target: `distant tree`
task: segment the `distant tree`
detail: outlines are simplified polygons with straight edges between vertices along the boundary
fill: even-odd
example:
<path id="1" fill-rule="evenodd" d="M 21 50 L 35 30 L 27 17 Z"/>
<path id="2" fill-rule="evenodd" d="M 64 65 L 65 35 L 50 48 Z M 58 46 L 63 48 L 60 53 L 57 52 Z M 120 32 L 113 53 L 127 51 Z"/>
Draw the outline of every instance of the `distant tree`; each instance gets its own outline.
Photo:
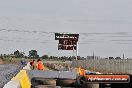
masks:
<path id="1" fill-rule="evenodd" d="M 28 56 L 24 56 L 24 58 L 28 59 Z"/>
<path id="2" fill-rule="evenodd" d="M 109 59 L 114 59 L 114 57 L 109 57 Z"/>
<path id="3" fill-rule="evenodd" d="M 14 50 L 14 55 L 16 58 L 20 58 L 24 57 L 25 52 L 24 54 L 24 52 L 20 52 L 19 50 L 15 51 Z M 13 56 L 11 53 L 10 56 Z"/>
<path id="4" fill-rule="evenodd" d="M 3 56 L 1 53 L 0 56 Z"/>
<path id="5" fill-rule="evenodd" d="M 4 54 L 3 57 L 6 57 L 8 55 Z"/>
<path id="6" fill-rule="evenodd" d="M 81 57 L 79 56 L 76 57 L 78 58 L 76 59 L 81 60 Z"/>
<path id="7" fill-rule="evenodd" d="M 65 58 L 65 56 L 62 56 L 61 59 L 64 60 Z"/>
<path id="8" fill-rule="evenodd" d="M 42 59 L 48 59 L 48 55 L 44 55 L 43 54 Z"/>
<path id="9" fill-rule="evenodd" d="M 16 58 L 20 57 L 20 53 L 18 49 L 17 51 L 14 51 L 14 54 Z"/>
<path id="10" fill-rule="evenodd" d="M 71 56 L 67 59 L 72 60 L 72 57 Z"/>
<path id="11" fill-rule="evenodd" d="M 114 59 L 121 59 L 121 57 L 117 57 Z"/>
<path id="12" fill-rule="evenodd" d="M 34 58 L 38 58 L 40 56 L 38 55 L 36 50 L 30 50 L 29 53 L 29 57 Z"/>
<path id="13" fill-rule="evenodd" d="M 76 59 L 76 57 L 74 56 L 72 56 L 72 59 Z"/>
<path id="14" fill-rule="evenodd" d="M 54 59 L 54 56 L 50 56 L 49 59 Z"/>
<path id="15" fill-rule="evenodd" d="M 21 58 L 24 57 L 24 53 L 20 53 L 20 56 Z"/>

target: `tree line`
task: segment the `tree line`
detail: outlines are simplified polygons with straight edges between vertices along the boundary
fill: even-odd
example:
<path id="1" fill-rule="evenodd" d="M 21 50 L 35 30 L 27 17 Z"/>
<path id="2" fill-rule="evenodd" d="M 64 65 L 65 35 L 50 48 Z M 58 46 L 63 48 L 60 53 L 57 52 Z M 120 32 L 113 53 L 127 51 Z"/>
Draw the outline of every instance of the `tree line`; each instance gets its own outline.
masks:
<path id="1" fill-rule="evenodd" d="M 55 56 L 51 56 L 47 55 L 39 56 L 37 50 L 30 50 L 28 56 L 25 56 L 25 53 L 18 50 L 17 50 L 12 53 L 14 54 L 0 54 L 1 59 L 3 57 L 8 57 L 17 58 L 21 58 L 34 59 L 39 59 L 37 58 L 46 59 L 50 59 L 53 60 L 51 59 L 55 60 L 59 60 L 57 59 L 62 60 L 74 60 L 77 58 L 74 56 L 60 56 L 62 57 Z M 86 58 L 79 56 L 77 56 L 78 60 L 82 59 L 86 59 Z"/>

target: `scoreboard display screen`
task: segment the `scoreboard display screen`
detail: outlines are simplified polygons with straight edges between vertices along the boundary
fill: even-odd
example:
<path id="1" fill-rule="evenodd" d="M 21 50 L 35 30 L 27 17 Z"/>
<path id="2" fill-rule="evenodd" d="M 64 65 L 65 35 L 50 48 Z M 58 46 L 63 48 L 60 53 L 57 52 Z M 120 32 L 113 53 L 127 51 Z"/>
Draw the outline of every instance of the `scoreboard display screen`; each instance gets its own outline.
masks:
<path id="1" fill-rule="evenodd" d="M 75 40 L 59 40 L 59 44 L 68 45 L 76 45 L 77 43 L 77 41 Z"/>
<path id="2" fill-rule="evenodd" d="M 77 40 L 78 42 L 79 34 L 67 34 L 55 33 L 55 40 Z"/>

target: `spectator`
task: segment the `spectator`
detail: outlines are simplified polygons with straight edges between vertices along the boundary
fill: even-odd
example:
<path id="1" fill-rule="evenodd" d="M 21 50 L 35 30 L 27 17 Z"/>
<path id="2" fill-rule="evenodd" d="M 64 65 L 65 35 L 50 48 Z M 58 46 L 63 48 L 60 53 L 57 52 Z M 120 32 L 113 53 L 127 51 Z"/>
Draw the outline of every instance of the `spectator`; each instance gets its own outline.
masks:
<path id="1" fill-rule="evenodd" d="M 37 61 L 37 69 L 40 70 L 44 70 L 44 66 L 42 61 L 39 59 Z"/>

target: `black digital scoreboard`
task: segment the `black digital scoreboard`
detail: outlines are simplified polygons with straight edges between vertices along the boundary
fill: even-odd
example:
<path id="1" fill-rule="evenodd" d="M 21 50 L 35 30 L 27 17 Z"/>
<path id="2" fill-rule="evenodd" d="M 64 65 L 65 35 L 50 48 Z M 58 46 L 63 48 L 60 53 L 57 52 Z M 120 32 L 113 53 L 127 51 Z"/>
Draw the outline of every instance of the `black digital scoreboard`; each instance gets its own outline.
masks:
<path id="1" fill-rule="evenodd" d="M 73 34 L 59 33 L 55 33 L 55 40 L 59 40 L 58 46 L 58 50 L 76 50 L 77 48 L 77 44 L 79 36 L 79 34 Z"/>
<path id="2" fill-rule="evenodd" d="M 68 45 L 76 45 L 77 43 L 77 41 L 75 40 L 63 40 L 65 39 L 61 40 L 63 39 L 59 40 L 59 44 Z"/>

